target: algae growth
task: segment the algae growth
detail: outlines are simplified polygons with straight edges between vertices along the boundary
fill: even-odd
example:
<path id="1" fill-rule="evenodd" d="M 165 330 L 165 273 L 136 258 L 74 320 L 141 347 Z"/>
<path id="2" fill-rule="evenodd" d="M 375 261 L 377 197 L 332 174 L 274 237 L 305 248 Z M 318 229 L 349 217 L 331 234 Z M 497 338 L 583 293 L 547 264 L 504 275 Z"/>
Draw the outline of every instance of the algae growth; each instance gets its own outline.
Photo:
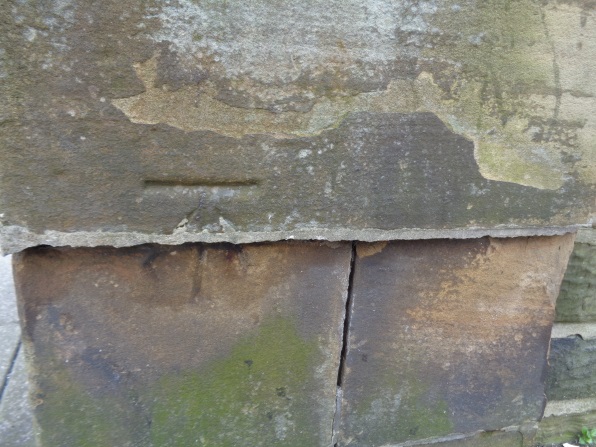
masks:
<path id="1" fill-rule="evenodd" d="M 40 428 L 42 444 L 47 447 L 72 446 L 83 447 L 140 446 L 166 447 L 185 446 L 308 446 L 321 445 L 321 437 L 328 435 L 319 429 L 322 416 L 316 408 L 322 408 L 320 384 L 315 376 L 321 358 L 316 340 L 306 340 L 298 333 L 294 323 L 289 319 L 277 318 L 265 323 L 236 345 L 227 357 L 212 361 L 200 369 L 166 373 L 153 384 L 132 379 L 116 383 L 92 380 L 85 384 L 80 382 L 80 373 L 93 376 L 95 372 L 79 370 L 83 365 L 57 363 L 46 357 L 44 377 L 38 384 L 36 418 Z M 335 405 L 332 400 L 325 411 Z"/>
<path id="2" fill-rule="evenodd" d="M 135 400 L 134 396 L 124 394 L 117 397 L 108 393 L 96 395 L 85 389 L 64 369 L 59 369 L 51 373 L 45 370 L 44 374 L 47 378 L 43 380 L 43 390 L 35 396 L 34 401 L 37 405 L 34 411 L 38 425 L 41 429 L 39 434 L 41 443 L 44 447 L 63 447 L 67 446 L 86 447 L 100 447 L 146 445 L 146 421 L 140 412 L 131 410 L 131 401 Z"/>
<path id="3" fill-rule="evenodd" d="M 314 371 L 318 352 L 316 343 L 306 341 L 298 334 L 294 325 L 288 320 L 279 318 L 263 325 L 258 332 L 237 345 L 227 358 L 215 361 L 201 371 L 188 371 L 163 377 L 157 385 L 154 394 L 155 405 L 152 413 L 151 436 L 153 445 L 160 446 L 299 446 L 318 445 L 318 418 L 313 401 Z"/>

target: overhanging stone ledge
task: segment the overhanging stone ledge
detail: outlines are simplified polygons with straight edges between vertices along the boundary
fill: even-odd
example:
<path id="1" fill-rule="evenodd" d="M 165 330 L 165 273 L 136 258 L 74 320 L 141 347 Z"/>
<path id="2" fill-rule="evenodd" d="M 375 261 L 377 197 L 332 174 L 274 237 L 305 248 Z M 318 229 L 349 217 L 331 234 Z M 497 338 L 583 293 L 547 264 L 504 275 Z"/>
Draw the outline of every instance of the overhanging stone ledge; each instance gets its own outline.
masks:
<path id="1" fill-rule="evenodd" d="M 192 242 L 215 243 L 226 242 L 240 244 L 289 240 L 317 240 L 333 242 L 342 241 L 352 241 L 373 242 L 393 240 L 458 239 L 470 239 L 488 236 L 501 238 L 539 236 L 551 236 L 577 232 L 588 225 L 551 226 L 547 227 L 509 227 L 442 229 L 422 229 L 416 228 L 388 230 L 370 228 L 360 229 L 338 228 L 308 228 L 285 231 L 259 232 L 230 232 L 212 233 L 204 232 L 196 233 L 183 231 L 166 234 L 131 232 L 113 232 L 91 231 L 65 232 L 49 230 L 41 234 L 32 232 L 22 226 L 0 226 L 0 250 L 3 255 L 13 254 L 27 248 L 41 245 L 81 247 L 111 246 L 116 247 L 126 247 L 149 243 L 168 245 L 175 245 Z"/>

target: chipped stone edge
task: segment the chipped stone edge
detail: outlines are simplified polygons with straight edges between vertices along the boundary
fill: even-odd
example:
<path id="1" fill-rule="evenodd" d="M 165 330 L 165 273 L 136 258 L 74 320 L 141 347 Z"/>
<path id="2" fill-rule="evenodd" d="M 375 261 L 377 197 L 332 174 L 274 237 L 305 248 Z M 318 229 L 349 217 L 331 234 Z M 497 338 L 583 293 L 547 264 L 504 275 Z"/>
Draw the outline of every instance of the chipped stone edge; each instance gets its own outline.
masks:
<path id="1" fill-rule="evenodd" d="M 561 338 L 574 337 L 578 335 L 584 340 L 592 340 L 596 339 L 596 323 L 554 323 L 551 334 L 551 338 Z"/>
<path id="2" fill-rule="evenodd" d="M 544 414 L 544 417 L 563 416 L 575 414 L 582 414 L 594 411 L 596 411 L 596 398 L 585 398 L 583 399 L 555 400 L 547 402 Z"/>
<path id="3" fill-rule="evenodd" d="M 583 243 L 591 245 L 596 245 L 596 227 L 592 226 L 587 228 L 580 228 L 578 232 L 577 237 L 575 243 Z"/>
<path id="4" fill-rule="evenodd" d="M 468 433 L 456 433 L 440 437 L 421 439 L 395 444 L 384 444 L 380 447 L 413 447 L 422 446 L 422 447 L 435 444 L 440 444 L 448 442 L 470 440 L 485 433 L 501 433 L 503 434 L 513 432 L 517 432 L 523 436 L 525 431 L 527 431 L 527 427 L 523 426 L 510 426 L 497 430 L 487 431 L 481 430 Z"/>
<path id="5" fill-rule="evenodd" d="M 374 242 L 392 240 L 451 239 L 469 239 L 487 236 L 500 238 L 561 235 L 569 233 L 576 233 L 583 225 L 575 225 L 551 227 L 512 227 L 439 229 L 406 229 L 384 230 L 379 229 L 317 228 L 305 228 L 286 231 L 250 232 L 231 231 L 219 233 L 177 231 L 171 234 L 163 234 L 132 232 L 110 232 L 92 231 L 66 232 L 48 230 L 41 234 L 32 232 L 23 227 L 13 225 L 0 227 L 0 250 L 3 255 L 13 254 L 27 248 L 41 245 L 83 247 L 109 246 L 118 247 L 125 247 L 151 243 L 167 245 L 178 245 L 190 242 L 217 243 L 225 242 L 237 244 L 291 240 L 350 241 Z"/>

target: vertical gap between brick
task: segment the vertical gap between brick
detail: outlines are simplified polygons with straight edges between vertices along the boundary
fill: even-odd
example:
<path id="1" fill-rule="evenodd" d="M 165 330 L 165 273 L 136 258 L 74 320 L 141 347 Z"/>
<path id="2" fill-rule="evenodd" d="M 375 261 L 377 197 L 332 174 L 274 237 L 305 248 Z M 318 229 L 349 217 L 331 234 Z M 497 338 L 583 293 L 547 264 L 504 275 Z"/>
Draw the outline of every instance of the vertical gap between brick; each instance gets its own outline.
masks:
<path id="1" fill-rule="evenodd" d="M 345 312 L 343 326 L 342 344 L 340 358 L 340 362 L 338 370 L 336 398 L 336 407 L 333 421 L 332 436 L 332 443 L 334 447 L 338 447 L 337 438 L 339 431 L 339 427 L 341 412 L 342 390 L 346 359 L 348 353 L 349 335 L 352 310 L 353 300 L 353 287 L 356 253 L 356 242 L 352 242 L 352 246 L 347 294 L 345 306 Z"/>
<path id="2" fill-rule="evenodd" d="M 5 375 L 2 380 L 0 387 L 0 401 L 1 401 L 7 388 L 10 378 L 11 374 L 13 373 L 17 358 L 20 350 L 21 344 L 20 338 L 14 350 L 10 359 L 10 363 Z"/>

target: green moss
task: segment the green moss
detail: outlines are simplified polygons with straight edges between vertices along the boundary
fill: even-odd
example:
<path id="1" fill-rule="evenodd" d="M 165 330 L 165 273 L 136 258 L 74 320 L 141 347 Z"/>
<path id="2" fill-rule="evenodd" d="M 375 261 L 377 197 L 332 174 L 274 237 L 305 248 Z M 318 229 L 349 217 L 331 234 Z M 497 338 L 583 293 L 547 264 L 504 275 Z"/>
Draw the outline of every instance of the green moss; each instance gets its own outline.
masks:
<path id="1" fill-rule="evenodd" d="M 41 444 L 45 447 L 62 447 L 66 446 L 89 447 L 99 447 L 137 445 L 143 440 L 143 433 L 146 429 L 146 423 L 139 413 L 131 411 L 130 400 L 127 396 L 111 396 L 107 393 L 100 393 L 96 396 L 86 391 L 63 369 L 53 373 L 45 371 L 44 376 L 48 377 L 43 387 L 44 391 L 39 398 L 40 405 L 35 408 L 35 415 L 41 430 Z"/>
<path id="2" fill-rule="evenodd" d="M 319 404 L 319 395 L 313 395 L 313 389 L 317 389 L 316 368 L 321 362 L 317 341 L 304 341 L 291 320 L 279 318 L 262 324 L 259 329 L 236 345 L 228 356 L 210 363 L 200 370 L 167 374 L 152 385 L 146 386 L 134 381 L 123 384 L 106 383 L 87 378 L 84 385 L 64 365 L 53 362 L 51 354 L 45 358 L 43 375 L 38 383 L 40 404 L 36 409 L 36 417 L 41 428 L 42 446 L 47 447 L 69 446 L 92 447 L 151 445 L 155 447 L 178 446 L 307 446 L 320 444 L 319 416 L 315 410 Z"/>
<path id="3" fill-rule="evenodd" d="M 289 320 L 277 319 L 261 326 L 258 332 L 237 345 L 228 357 L 214 362 L 200 371 L 169 375 L 160 380 L 154 396 L 155 404 L 152 417 L 151 436 L 154 446 L 253 446 L 264 445 L 305 446 L 318 444 L 317 416 L 312 410 L 316 405 L 312 400 L 312 384 L 317 351 L 316 343 L 304 341 Z"/>

